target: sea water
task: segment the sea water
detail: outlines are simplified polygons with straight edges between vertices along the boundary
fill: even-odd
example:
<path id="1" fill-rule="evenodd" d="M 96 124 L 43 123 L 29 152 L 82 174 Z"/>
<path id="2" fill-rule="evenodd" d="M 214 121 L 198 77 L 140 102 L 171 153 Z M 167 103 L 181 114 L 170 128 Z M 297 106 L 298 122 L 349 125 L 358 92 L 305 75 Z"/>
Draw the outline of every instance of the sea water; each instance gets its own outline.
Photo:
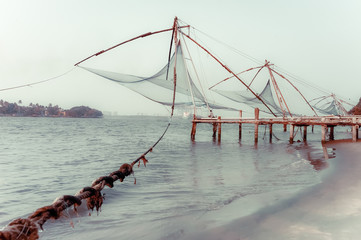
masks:
<path id="1" fill-rule="evenodd" d="M 283 126 L 274 126 L 272 143 L 269 138 L 267 127 L 260 127 L 259 140 L 255 145 L 253 138 L 253 125 L 243 125 L 242 140 L 238 141 L 238 125 L 222 125 L 222 138 L 220 142 L 212 137 L 212 126 L 208 124 L 198 124 L 195 142 L 190 140 L 191 119 L 175 118 L 165 136 L 147 157 L 149 162 L 146 166 L 134 167 L 135 174 L 126 178 L 123 182 L 115 182 L 112 189 L 106 187 L 103 191 L 105 199 L 100 213 L 87 210 L 85 204 L 80 207 L 76 215 L 70 207 L 59 220 L 48 220 L 40 234 L 41 239 L 188 239 L 189 234 L 226 224 L 254 213 L 265 207 L 290 198 L 322 182 L 322 175 L 329 170 L 329 163 L 335 155 L 333 148 L 322 146 L 320 142 L 320 130 L 316 128 L 314 134 L 309 130 L 307 143 L 296 140 L 302 139 L 300 130 L 293 145 L 288 143 L 289 134 L 283 131 Z M 26 217 L 38 208 L 49 205 L 58 197 L 64 195 L 73 195 L 86 186 L 90 186 L 93 180 L 117 170 L 122 163 L 131 163 L 150 147 L 162 134 L 169 121 L 168 117 L 142 116 L 129 116 L 107 117 L 96 119 L 56 118 L 20 118 L 0 117 L 0 227 L 3 227 L 15 218 Z"/>

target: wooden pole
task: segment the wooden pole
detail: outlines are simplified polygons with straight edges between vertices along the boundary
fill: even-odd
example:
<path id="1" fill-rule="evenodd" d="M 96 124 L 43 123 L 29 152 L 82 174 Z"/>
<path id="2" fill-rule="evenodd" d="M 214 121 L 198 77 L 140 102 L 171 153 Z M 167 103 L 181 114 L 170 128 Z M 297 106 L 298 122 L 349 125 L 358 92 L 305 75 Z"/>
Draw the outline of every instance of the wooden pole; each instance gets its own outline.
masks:
<path id="1" fill-rule="evenodd" d="M 321 141 L 324 142 L 326 141 L 327 125 L 322 125 L 321 128 L 321 132 L 322 136 L 321 137 Z"/>
<path id="2" fill-rule="evenodd" d="M 191 136 L 191 140 L 195 140 L 196 128 L 197 123 L 195 122 L 194 121 L 192 125 Z"/>
<path id="3" fill-rule="evenodd" d="M 213 133 L 212 138 L 216 138 L 217 128 L 217 123 L 212 123 L 213 127 Z"/>
<path id="4" fill-rule="evenodd" d="M 259 142 L 258 141 L 258 131 L 259 123 L 258 125 L 259 115 L 259 108 L 255 108 L 255 121 L 256 119 L 255 124 L 255 131 L 254 135 L 255 133 L 254 139 L 255 137 L 255 143 Z"/>
<path id="5" fill-rule="evenodd" d="M 356 125 L 352 125 L 352 141 L 355 142 L 357 141 L 358 133 L 357 135 L 358 131 L 358 126 L 356 124 L 356 118 L 354 116 L 352 119 L 352 123 L 353 123 Z"/>
<path id="6" fill-rule="evenodd" d="M 360 126 L 358 125 L 356 125 L 356 139 L 358 139 L 358 133 Z"/>
<path id="7" fill-rule="evenodd" d="M 221 118 L 222 117 L 218 116 L 218 121 L 219 119 L 218 126 L 218 140 L 220 143 L 221 139 L 221 125 L 220 120 L 221 122 Z"/>
<path id="8" fill-rule="evenodd" d="M 303 141 L 306 142 L 307 140 L 307 126 L 303 126 Z"/>
<path id="9" fill-rule="evenodd" d="M 330 140 L 334 140 L 334 126 L 330 126 L 330 137 L 329 135 Z"/>
<path id="10" fill-rule="evenodd" d="M 239 123 L 239 140 L 241 140 L 242 136 L 242 123 Z M 240 116 L 240 120 L 242 120 L 242 110 L 239 111 Z"/>
<path id="11" fill-rule="evenodd" d="M 286 132 L 287 130 L 287 124 L 283 124 L 283 131 Z"/>
<path id="12" fill-rule="evenodd" d="M 294 140 L 294 125 L 292 124 L 290 124 L 290 137 L 289 142 L 292 144 Z"/>
<path id="13" fill-rule="evenodd" d="M 272 141 L 273 129 L 272 128 L 273 124 L 269 124 L 269 140 L 270 144 Z"/>
<path id="14" fill-rule="evenodd" d="M 352 128 L 352 141 L 355 142 L 357 141 L 357 130 L 358 130 L 356 125 L 353 125 Z"/>

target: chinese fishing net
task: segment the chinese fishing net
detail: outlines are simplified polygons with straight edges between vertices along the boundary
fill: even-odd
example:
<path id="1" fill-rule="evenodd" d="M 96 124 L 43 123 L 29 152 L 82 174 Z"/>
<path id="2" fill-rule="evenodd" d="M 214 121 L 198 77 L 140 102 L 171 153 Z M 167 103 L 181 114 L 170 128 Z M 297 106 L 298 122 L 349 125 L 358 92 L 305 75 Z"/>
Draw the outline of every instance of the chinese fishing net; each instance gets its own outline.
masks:
<path id="1" fill-rule="evenodd" d="M 248 90 L 238 91 L 229 91 L 225 90 L 211 89 L 215 92 L 238 103 L 243 103 L 254 108 L 258 108 L 262 111 L 268 113 L 270 113 L 266 106 Z M 258 96 L 269 106 L 273 113 L 277 115 L 282 116 L 283 112 L 281 108 L 275 102 L 271 88 L 270 81 L 268 80 L 267 84 Z"/>
<path id="2" fill-rule="evenodd" d="M 173 101 L 174 75 L 174 68 L 176 65 L 176 94 L 175 105 L 182 106 L 187 106 L 206 107 L 207 103 L 206 100 L 199 89 L 194 83 L 190 75 L 187 70 L 184 60 L 182 49 L 180 45 L 178 45 L 176 53 L 171 57 L 170 62 L 155 74 L 149 77 L 136 76 L 132 75 L 95 69 L 94 68 L 82 67 L 82 68 L 95 74 L 117 83 L 133 91 L 134 91 L 151 100 L 164 105 L 171 106 Z M 227 107 L 214 103 L 208 103 L 209 107 L 227 109 Z"/>

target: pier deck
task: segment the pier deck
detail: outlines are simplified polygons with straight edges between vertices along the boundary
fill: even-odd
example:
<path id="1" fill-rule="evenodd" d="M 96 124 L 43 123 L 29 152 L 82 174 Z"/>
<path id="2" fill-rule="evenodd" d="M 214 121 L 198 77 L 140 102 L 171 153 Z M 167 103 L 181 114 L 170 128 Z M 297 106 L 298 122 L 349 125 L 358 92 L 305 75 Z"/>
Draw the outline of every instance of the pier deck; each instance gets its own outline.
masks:
<path id="1" fill-rule="evenodd" d="M 322 141 L 326 141 L 326 135 L 328 128 L 330 129 L 329 140 L 334 140 L 334 127 L 339 126 L 350 126 L 352 129 L 352 140 L 357 142 L 358 136 L 358 131 L 361 124 L 361 116 L 332 116 L 310 117 L 305 116 L 299 117 L 290 117 L 268 118 L 259 118 L 259 111 L 256 107 L 255 112 L 255 118 L 242 118 L 242 111 L 240 111 L 240 118 L 226 118 L 222 119 L 221 117 L 205 118 L 194 118 L 192 121 L 192 128 L 191 137 L 194 141 L 196 130 L 196 125 L 202 123 L 206 123 L 213 124 L 213 137 L 217 137 L 215 136 L 218 135 L 218 140 L 221 141 L 221 124 L 239 124 L 239 139 L 241 139 L 242 131 L 242 124 L 254 124 L 255 128 L 255 142 L 259 141 L 258 140 L 258 125 L 269 125 L 270 133 L 270 140 L 272 137 L 272 124 L 279 124 L 284 125 L 284 130 L 286 131 L 288 124 L 290 131 L 290 142 L 293 143 L 294 133 L 294 128 L 302 126 L 304 127 L 304 142 L 307 138 L 307 126 L 313 126 L 318 125 L 322 127 L 321 136 Z"/>

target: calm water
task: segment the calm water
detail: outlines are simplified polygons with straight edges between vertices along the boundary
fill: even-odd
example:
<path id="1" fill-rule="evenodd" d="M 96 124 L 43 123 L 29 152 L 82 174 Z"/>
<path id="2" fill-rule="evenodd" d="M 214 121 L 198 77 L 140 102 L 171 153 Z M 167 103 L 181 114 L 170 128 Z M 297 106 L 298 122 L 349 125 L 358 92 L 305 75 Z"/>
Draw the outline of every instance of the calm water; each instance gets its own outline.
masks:
<path id="1" fill-rule="evenodd" d="M 226 125 L 222 128 L 222 144 L 211 140 L 211 125 L 198 125 L 195 143 L 190 140 L 191 120 L 176 118 L 164 138 L 148 156 L 149 164 L 145 167 L 135 168 L 136 186 L 133 177 L 127 177 L 123 183 L 116 182 L 113 189 L 105 188 L 105 200 L 101 213 L 92 212 L 90 217 L 89 212 L 83 207 L 76 216 L 70 209 L 58 221 L 48 221 L 44 226 L 44 231 L 40 233 L 41 239 L 141 239 L 178 239 L 185 236 L 193 228 L 194 224 L 202 222 L 206 226 L 227 222 L 255 211 L 266 204 L 271 204 L 281 199 L 286 199 L 319 183 L 328 163 L 325 159 L 319 133 L 310 134 L 308 143 L 297 142 L 291 145 L 287 141 L 289 135 L 274 127 L 276 137 L 270 144 L 267 134 L 263 135 L 264 129 L 260 129 L 260 140 L 257 146 L 253 144 L 253 126 L 244 127 L 242 143 L 238 142 L 238 126 Z M 130 163 L 151 146 L 159 137 L 168 123 L 168 117 L 153 117 L 136 116 L 132 117 L 107 117 L 99 119 L 23 118 L 0 118 L 1 139 L 0 150 L 0 228 L 15 218 L 28 216 L 37 208 L 51 204 L 57 197 L 67 194 L 74 194 L 84 187 L 91 185 L 93 180 L 118 169 L 122 163 Z M 256 199 L 238 208 L 236 213 L 207 217 L 232 205 L 251 199 Z M 332 148 L 327 148 L 327 156 L 332 157 L 334 153 Z M 75 228 L 71 227 L 70 222 L 74 222 Z M 300 132 L 296 139 L 301 138 Z"/>

